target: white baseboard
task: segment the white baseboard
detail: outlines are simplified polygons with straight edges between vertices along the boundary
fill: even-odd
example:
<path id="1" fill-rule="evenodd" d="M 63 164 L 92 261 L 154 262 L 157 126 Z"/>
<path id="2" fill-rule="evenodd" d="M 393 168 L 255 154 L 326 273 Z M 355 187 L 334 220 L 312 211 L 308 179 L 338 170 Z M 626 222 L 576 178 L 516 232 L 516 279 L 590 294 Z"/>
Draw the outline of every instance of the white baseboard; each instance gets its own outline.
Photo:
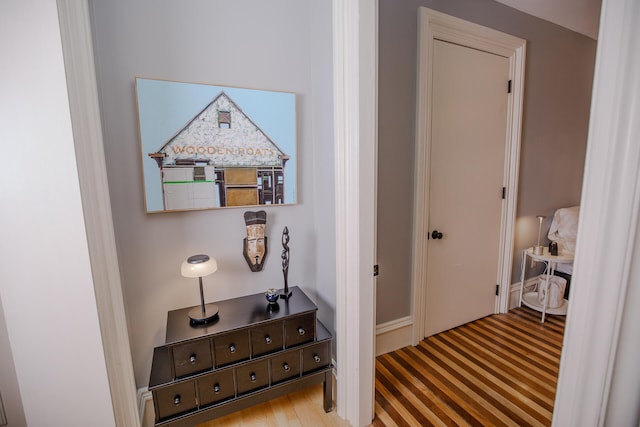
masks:
<path id="1" fill-rule="evenodd" d="M 137 398 L 139 411 L 140 423 L 141 427 L 153 427 L 155 420 L 155 415 L 152 394 L 147 387 L 137 389 Z"/>
<path id="2" fill-rule="evenodd" d="M 413 321 L 411 316 L 405 317 L 381 324 L 376 327 L 376 338 L 375 353 L 376 357 L 407 346 L 411 345 L 412 341 L 412 333 Z"/>

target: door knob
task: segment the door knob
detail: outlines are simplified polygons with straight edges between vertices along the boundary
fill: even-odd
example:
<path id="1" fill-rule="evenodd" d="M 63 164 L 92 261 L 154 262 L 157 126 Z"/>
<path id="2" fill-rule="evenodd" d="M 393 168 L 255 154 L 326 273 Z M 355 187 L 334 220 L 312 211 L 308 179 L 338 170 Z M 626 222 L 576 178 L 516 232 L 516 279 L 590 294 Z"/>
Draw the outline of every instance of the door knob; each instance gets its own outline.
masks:
<path id="1" fill-rule="evenodd" d="M 435 230 L 431 233 L 431 237 L 434 239 L 442 239 L 443 235 L 442 233 L 437 231 L 438 230 Z"/>

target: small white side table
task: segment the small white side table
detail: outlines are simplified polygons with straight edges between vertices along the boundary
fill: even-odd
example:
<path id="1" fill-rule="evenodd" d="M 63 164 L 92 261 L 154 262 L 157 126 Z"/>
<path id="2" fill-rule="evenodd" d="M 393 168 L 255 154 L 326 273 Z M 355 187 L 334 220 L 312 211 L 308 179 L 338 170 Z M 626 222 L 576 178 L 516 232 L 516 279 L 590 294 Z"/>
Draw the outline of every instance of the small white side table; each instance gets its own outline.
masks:
<path id="1" fill-rule="evenodd" d="M 533 309 L 542 313 L 541 322 L 545 322 L 545 314 L 566 315 L 567 311 L 568 301 L 564 299 L 562 305 L 556 308 L 547 308 L 548 298 L 548 291 L 543 304 L 540 304 L 537 292 L 524 292 L 524 284 L 526 268 L 526 263 L 528 256 L 533 260 L 545 263 L 545 269 L 543 273 L 548 282 L 553 275 L 556 268 L 557 264 L 571 264 L 574 260 L 574 254 L 566 253 L 560 253 L 556 256 L 550 254 L 547 247 L 544 248 L 543 254 L 539 255 L 534 253 L 533 247 L 523 250 L 522 264 L 521 269 L 521 286 L 518 307 L 523 304 Z"/>

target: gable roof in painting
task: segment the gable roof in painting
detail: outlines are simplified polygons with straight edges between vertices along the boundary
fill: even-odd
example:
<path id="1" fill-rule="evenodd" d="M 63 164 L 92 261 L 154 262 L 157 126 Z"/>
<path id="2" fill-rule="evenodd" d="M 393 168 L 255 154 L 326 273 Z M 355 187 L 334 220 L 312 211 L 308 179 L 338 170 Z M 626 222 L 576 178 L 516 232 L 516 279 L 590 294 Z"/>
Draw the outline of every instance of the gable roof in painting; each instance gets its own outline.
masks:
<path id="1" fill-rule="evenodd" d="M 185 165 L 201 163 L 222 167 L 284 167 L 285 163 L 290 157 L 281 150 L 242 110 L 225 92 L 221 92 L 160 148 L 157 153 L 149 153 L 150 157 L 155 159 L 160 167 Z"/>

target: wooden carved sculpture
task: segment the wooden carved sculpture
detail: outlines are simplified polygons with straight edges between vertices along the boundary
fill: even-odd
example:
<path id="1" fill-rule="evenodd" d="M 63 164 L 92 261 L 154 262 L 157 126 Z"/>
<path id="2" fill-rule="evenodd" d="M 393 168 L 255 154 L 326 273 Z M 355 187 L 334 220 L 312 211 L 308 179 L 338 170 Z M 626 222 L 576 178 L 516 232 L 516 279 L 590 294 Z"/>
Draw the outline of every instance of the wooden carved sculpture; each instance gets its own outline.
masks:
<path id="1" fill-rule="evenodd" d="M 293 294 L 289 291 L 288 282 L 289 258 L 289 252 L 290 250 L 288 245 L 290 238 L 288 229 L 285 225 L 282 236 L 282 243 L 283 249 L 281 257 L 282 259 L 282 265 L 284 280 L 284 287 L 283 292 L 281 295 L 282 298 L 287 299 Z"/>

